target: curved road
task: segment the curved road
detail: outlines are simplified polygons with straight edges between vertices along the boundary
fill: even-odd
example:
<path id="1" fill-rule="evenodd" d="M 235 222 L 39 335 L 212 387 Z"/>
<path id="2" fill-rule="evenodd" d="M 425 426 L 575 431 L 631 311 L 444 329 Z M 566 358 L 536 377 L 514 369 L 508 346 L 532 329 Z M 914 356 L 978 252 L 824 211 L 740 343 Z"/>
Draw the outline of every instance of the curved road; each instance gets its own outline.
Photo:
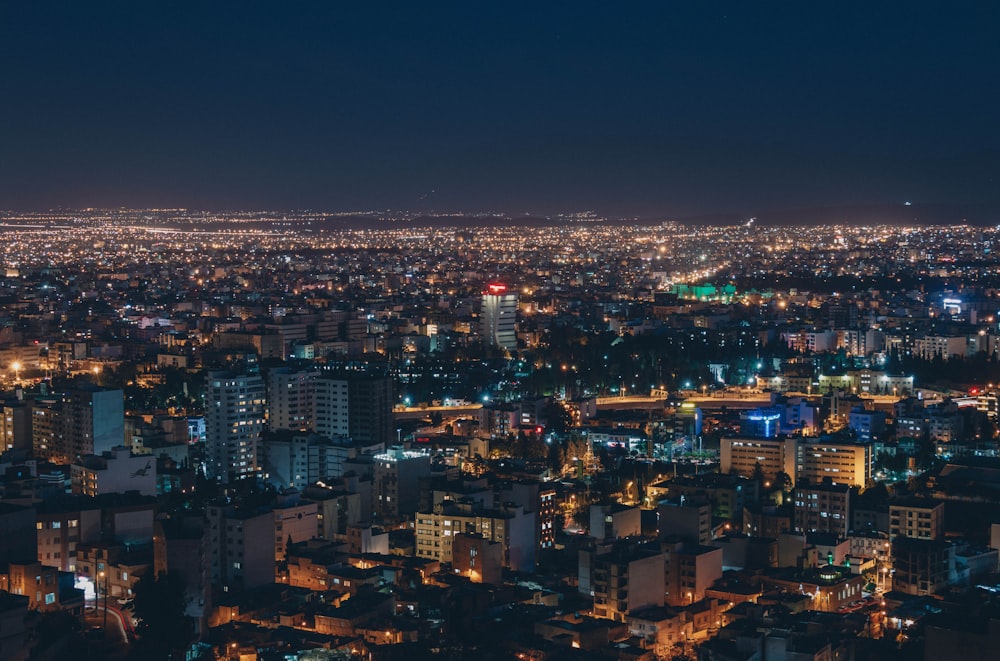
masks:
<path id="1" fill-rule="evenodd" d="M 123 644 L 130 644 L 134 639 L 134 632 L 131 622 L 131 618 L 116 607 L 110 604 L 106 607 L 108 612 L 107 619 L 108 626 L 106 634 L 108 638 Z M 85 618 L 89 626 L 97 626 L 103 628 L 105 620 L 103 604 L 99 604 L 90 613 L 86 614 Z"/>

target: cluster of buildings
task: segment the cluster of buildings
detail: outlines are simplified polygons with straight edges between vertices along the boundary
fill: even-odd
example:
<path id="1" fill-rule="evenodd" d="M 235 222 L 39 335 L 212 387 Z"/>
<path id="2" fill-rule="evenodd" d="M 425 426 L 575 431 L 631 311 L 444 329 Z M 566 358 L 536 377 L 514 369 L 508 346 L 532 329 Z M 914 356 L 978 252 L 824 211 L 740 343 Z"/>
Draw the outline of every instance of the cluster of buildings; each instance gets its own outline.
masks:
<path id="1" fill-rule="evenodd" d="M 123 648 L 133 641 L 134 595 L 160 574 L 177 577 L 192 626 L 187 654 L 246 659 L 454 655 L 490 658 L 755 659 L 883 658 L 991 642 L 990 626 L 960 626 L 971 612 L 984 619 L 1000 586 L 997 437 L 1000 332 L 993 255 L 1000 233 L 976 228 L 714 228 L 606 223 L 587 215 L 536 226 L 417 224 L 403 214 L 352 227 L 356 219 L 319 214 L 213 216 L 179 210 L 6 215 L 0 305 L 0 657 L 24 660 L 48 644 L 32 636 L 44 614 L 62 610 L 89 623 L 98 613 L 122 624 Z"/>

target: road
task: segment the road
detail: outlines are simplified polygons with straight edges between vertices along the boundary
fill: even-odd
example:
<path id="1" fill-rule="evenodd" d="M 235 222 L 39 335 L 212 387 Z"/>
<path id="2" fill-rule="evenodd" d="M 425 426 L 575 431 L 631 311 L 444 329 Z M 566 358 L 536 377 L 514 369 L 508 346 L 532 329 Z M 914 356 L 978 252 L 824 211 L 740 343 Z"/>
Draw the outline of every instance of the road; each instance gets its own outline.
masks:
<path id="1" fill-rule="evenodd" d="M 131 617 L 113 605 L 108 604 L 106 620 L 107 624 L 106 637 L 109 642 L 127 646 L 134 638 L 134 632 L 131 622 Z M 84 618 L 88 628 L 97 627 L 103 629 L 105 623 L 104 604 L 100 603 L 96 608 L 88 609 Z"/>

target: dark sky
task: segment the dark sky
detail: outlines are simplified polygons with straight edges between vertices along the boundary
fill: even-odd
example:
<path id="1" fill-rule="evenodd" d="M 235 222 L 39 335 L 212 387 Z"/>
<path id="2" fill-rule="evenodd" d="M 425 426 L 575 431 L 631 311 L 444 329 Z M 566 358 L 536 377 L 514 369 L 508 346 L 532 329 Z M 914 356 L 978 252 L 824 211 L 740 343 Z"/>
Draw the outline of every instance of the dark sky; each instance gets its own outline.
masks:
<path id="1" fill-rule="evenodd" d="M 811 206 L 912 201 L 960 205 L 1000 218 L 1000 2 L 722 2 L 687 0 L 522 3 L 479 0 L 459 2 L 186 2 L 144 0 L 55 2 L 27 0 L 0 3 L 0 208 L 41 209 L 59 206 L 185 206 L 191 208 L 266 208 L 560 211 L 595 209 L 605 213 L 673 216 Z"/>

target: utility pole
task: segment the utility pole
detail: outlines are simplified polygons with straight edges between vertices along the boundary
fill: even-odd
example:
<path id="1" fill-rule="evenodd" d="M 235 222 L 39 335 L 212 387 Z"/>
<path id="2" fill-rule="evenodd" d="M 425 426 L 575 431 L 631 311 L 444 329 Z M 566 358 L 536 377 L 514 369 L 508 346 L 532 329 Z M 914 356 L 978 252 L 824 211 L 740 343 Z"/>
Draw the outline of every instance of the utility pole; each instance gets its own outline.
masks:
<path id="1" fill-rule="evenodd" d="M 104 577 L 104 599 L 103 628 L 105 633 L 105 637 L 107 637 L 107 619 L 108 597 L 108 581 L 109 577 L 107 572 L 100 572 L 100 577 Z"/>

